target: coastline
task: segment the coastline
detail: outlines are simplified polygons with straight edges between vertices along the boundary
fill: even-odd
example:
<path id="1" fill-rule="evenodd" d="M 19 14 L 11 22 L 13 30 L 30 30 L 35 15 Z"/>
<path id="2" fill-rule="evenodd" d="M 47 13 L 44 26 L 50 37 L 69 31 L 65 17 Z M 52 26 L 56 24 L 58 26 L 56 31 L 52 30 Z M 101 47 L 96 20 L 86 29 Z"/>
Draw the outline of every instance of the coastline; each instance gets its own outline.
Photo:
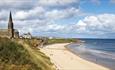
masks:
<path id="1" fill-rule="evenodd" d="M 102 66 L 89 61 L 83 59 L 71 52 L 66 46 L 70 44 L 68 43 L 63 43 L 59 44 L 56 44 L 48 45 L 40 49 L 40 50 L 48 56 L 49 56 L 51 60 L 55 65 L 57 70 L 77 70 L 75 69 L 80 70 L 110 70 L 107 68 Z"/>
<path id="2" fill-rule="evenodd" d="M 77 56 L 87 61 L 94 63 L 98 65 L 100 65 L 104 67 L 109 68 L 111 70 L 115 70 L 115 68 L 111 66 L 107 65 L 103 63 L 101 63 L 97 60 L 99 59 L 96 59 L 94 56 L 95 60 L 90 60 L 93 59 L 93 58 L 90 59 L 86 57 L 83 57 L 79 54 L 75 52 L 75 51 L 68 47 L 66 47 L 72 44 L 72 43 L 69 44 L 64 46 L 67 50 L 71 52 Z"/>

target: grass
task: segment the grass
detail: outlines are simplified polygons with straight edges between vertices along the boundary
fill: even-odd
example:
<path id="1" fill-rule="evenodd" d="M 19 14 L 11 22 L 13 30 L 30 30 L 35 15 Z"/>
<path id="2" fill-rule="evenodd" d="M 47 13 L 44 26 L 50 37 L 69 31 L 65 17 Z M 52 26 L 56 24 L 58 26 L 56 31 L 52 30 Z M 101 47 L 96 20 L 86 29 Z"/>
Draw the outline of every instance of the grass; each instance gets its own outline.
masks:
<path id="1" fill-rule="evenodd" d="M 62 43 L 67 43 L 76 42 L 78 40 L 71 38 L 67 38 L 69 39 L 48 39 L 47 43 L 45 44 L 49 44 Z"/>
<path id="2" fill-rule="evenodd" d="M 21 41 L 20 40 L 20 44 L 23 44 L 24 48 L 28 51 L 30 55 L 33 60 L 32 61 L 36 64 L 38 65 L 36 66 L 40 66 L 42 70 L 55 70 L 54 65 L 50 62 L 50 58 L 45 55 L 44 53 L 40 52 L 40 50 L 38 50 L 35 48 L 30 47 L 30 45 L 28 45 L 28 44 Z"/>
<path id="3" fill-rule="evenodd" d="M 4 38 L 0 38 L 0 70 L 41 70 L 41 68 L 39 67 L 34 63 L 32 61 L 29 54 L 26 49 L 23 49 L 25 48 L 21 45 L 17 43 L 10 40 L 11 39 Z"/>
<path id="4" fill-rule="evenodd" d="M 22 40 L 17 40 L 19 41 L 13 40 L 12 40 L 5 38 L 0 38 L 0 70 L 55 70 L 53 67 L 53 65 L 50 61 L 49 57 L 48 57 L 44 54 L 38 50 L 34 48 L 30 47 L 31 46 L 27 44 L 27 43 Z M 22 41 L 21 42 L 21 43 L 18 42 Z"/>

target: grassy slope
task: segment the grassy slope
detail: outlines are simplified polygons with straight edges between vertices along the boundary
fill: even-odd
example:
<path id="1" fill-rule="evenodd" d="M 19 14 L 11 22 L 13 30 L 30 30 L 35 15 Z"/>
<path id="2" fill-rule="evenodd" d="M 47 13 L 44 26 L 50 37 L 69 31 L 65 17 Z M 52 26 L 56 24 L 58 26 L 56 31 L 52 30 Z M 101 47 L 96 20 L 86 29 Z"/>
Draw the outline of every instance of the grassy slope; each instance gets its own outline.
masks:
<path id="1" fill-rule="evenodd" d="M 50 61 L 50 59 L 38 50 L 34 49 L 33 49 L 27 44 L 22 41 L 21 41 L 19 45 L 17 42 L 10 41 L 12 40 L 5 38 L 0 38 L 0 70 L 54 70 L 53 65 Z"/>
<path id="2" fill-rule="evenodd" d="M 71 39 L 48 39 L 47 44 L 51 44 L 58 43 L 67 43 L 76 42 L 78 40 L 74 39 L 70 38 Z"/>
<path id="3" fill-rule="evenodd" d="M 45 55 L 45 54 L 41 52 L 37 49 L 30 47 L 31 46 L 26 43 L 22 41 L 20 41 L 18 42 L 24 46 L 24 47 L 29 53 L 33 60 L 33 62 L 37 64 L 38 67 L 39 65 L 42 69 L 43 70 L 55 70 L 54 65 L 50 62 L 50 58 Z"/>
<path id="4" fill-rule="evenodd" d="M 17 43 L 10 40 L 11 39 L 4 38 L 0 38 L 0 70 L 33 70 L 31 69 L 36 70 L 41 70 L 41 68 L 36 65 L 36 64 L 31 61 L 29 53 L 28 54 L 27 50 L 24 49 L 22 45 L 18 44 Z"/>

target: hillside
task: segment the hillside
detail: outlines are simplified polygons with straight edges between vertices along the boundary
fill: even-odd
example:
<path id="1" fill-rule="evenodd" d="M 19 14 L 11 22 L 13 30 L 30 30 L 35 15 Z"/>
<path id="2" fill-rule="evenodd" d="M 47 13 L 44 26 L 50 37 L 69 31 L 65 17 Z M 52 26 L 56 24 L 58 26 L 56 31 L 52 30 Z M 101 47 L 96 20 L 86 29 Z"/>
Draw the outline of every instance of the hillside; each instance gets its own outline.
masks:
<path id="1" fill-rule="evenodd" d="M 11 39 L 4 38 L 0 38 L 0 70 L 54 70 L 53 65 L 50 61 L 49 57 L 48 57 L 44 54 L 38 50 L 34 49 L 33 49 L 27 44 L 22 41 L 20 43 L 17 41 L 18 42 L 14 41 L 16 42 L 9 40 Z M 49 69 L 46 69 L 47 68 Z"/>

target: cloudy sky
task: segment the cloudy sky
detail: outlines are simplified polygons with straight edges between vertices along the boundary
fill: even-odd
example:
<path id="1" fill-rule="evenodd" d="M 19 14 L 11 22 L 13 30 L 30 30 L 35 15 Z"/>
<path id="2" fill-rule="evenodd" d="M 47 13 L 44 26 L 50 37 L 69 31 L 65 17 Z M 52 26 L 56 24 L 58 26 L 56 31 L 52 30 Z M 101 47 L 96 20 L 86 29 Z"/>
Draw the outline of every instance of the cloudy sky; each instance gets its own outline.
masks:
<path id="1" fill-rule="evenodd" d="M 87 38 L 115 38 L 115 0 L 0 0 L 0 28 L 7 28 L 7 27 L 9 12 L 12 11 L 12 12 L 15 28 L 19 30 L 20 34 L 21 34 L 29 32 L 33 34 L 31 35 L 38 36 L 45 36 L 64 37 L 68 37 Z"/>

